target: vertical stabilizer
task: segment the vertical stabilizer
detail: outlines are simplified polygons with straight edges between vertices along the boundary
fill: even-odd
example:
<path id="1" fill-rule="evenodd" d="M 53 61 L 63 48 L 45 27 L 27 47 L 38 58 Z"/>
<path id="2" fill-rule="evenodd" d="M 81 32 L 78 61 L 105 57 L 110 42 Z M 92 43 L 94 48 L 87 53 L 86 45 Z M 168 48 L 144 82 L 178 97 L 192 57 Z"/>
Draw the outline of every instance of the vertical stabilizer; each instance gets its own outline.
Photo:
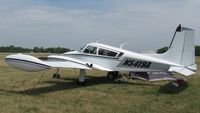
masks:
<path id="1" fill-rule="evenodd" d="M 194 36 L 194 30 L 189 28 L 183 27 L 180 26 L 182 25 L 179 25 L 176 30 L 171 43 L 167 52 L 163 54 L 162 55 L 163 59 L 167 60 L 174 63 L 180 64 L 186 66 L 190 66 L 195 64 L 195 59 Z"/>

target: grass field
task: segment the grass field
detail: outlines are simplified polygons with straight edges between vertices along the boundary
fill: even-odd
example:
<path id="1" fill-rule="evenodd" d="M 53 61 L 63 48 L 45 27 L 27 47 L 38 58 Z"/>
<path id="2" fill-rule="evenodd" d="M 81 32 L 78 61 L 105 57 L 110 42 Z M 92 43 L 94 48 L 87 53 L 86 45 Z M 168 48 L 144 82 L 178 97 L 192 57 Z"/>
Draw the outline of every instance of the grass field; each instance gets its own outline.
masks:
<path id="1" fill-rule="evenodd" d="M 7 54 L 2 53 L 0 56 L 0 113 L 80 113 L 147 113 L 200 113 L 200 74 L 199 70 L 195 75 L 186 78 L 188 83 L 187 86 L 176 89 L 171 88 L 169 82 L 158 82 L 132 81 L 127 84 L 120 84 L 106 80 L 106 73 L 98 71 L 87 71 L 87 85 L 83 87 L 81 86 L 77 86 L 75 82 L 79 74 L 79 70 L 72 70 L 62 69 L 61 71 L 62 79 L 58 80 L 52 79 L 52 76 L 56 69 L 52 69 L 44 72 L 40 72 L 32 73 L 20 71 L 10 67 L 4 62 L 4 58 Z M 198 65 L 200 62 L 200 58 L 196 58 Z M 39 54 L 40 56 L 44 54 Z"/>

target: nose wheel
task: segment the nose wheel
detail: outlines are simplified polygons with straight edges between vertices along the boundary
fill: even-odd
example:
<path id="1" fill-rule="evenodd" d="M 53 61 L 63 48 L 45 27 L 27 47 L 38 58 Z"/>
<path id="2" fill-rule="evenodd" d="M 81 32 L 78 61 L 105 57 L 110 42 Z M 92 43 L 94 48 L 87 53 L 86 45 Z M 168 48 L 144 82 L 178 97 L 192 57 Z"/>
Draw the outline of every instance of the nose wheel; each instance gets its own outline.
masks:
<path id="1" fill-rule="evenodd" d="M 56 79 L 60 79 L 61 77 L 59 73 L 55 73 L 54 75 L 53 73 L 53 78 Z"/>
<path id="2" fill-rule="evenodd" d="M 56 79 L 60 79 L 61 77 L 59 73 L 60 68 L 57 68 L 57 70 L 55 74 L 53 74 L 53 78 Z"/>

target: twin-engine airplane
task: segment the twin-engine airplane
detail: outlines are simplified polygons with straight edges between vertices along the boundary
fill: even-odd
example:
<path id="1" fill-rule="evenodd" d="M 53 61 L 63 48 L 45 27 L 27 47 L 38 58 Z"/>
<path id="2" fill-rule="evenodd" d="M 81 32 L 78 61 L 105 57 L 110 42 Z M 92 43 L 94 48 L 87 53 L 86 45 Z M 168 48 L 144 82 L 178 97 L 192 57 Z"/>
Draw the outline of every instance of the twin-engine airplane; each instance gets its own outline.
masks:
<path id="1" fill-rule="evenodd" d="M 179 25 L 176 30 L 173 37 L 170 45 L 168 51 L 162 54 L 141 54 L 122 49 L 121 47 L 119 48 L 114 47 L 99 43 L 90 43 L 79 49 L 79 50 L 67 52 L 61 55 L 49 55 L 46 60 L 41 60 L 35 57 L 29 55 L 19 54 L 10 55 L 5 58 L 5 61 L 10 65 L 18 69 L 32 72 L 46 70 L 52 68 L 57 68 L 57 72 L 52 76 L 55 78 L 60 78 L 59 71 L 60 68 L 65 68 L 80 69 L 80 75 L 78 80 L 80 84 L 85 84 L 85 70 L 94 70 L 92 69 L 100 70 L 109 72 L 108 73 L 107 77 L 111 78 L 117 76 L 118 72 L 122 71 L 133 72 L 175 72 L 187 76 L 194 74 L 197 69 L 197 66 L 195 62 L 194 38 L 194 30 L 189 28 L 183 27 Z"/>

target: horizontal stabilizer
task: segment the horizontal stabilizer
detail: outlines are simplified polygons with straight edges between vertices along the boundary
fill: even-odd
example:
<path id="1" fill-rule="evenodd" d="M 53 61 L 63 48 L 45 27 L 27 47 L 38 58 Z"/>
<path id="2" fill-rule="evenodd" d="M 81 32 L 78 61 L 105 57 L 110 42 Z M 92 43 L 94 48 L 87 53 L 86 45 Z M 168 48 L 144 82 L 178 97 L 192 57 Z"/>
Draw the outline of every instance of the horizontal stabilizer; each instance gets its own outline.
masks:
<path id="1" fill-rule="evenodd" d="M 173 81 L 177 79 L 171 75 L 173 74 L 165 72 L 131 72 L 130 74 L 130 78 L 142 80 L 155 81 L 159 81 L 168 80 L 169 82 L 169 80 Z"/>
<path id="2" fill-rule="evenodd" d="M 186 67 L 191 70 L 195 70 L 196 72 L 197 68 L 197 64 L 196 63 L 194 64 Z"/>
<path id="3" fill-rule="evenodd" d="M 169 70 L 171 72 L 176 72 L 186 76 L 191 76 L 189 75 L 195 74 L 195 71 L 189 69 L 185 67 L 175 67 L 171 66 Z"/>

